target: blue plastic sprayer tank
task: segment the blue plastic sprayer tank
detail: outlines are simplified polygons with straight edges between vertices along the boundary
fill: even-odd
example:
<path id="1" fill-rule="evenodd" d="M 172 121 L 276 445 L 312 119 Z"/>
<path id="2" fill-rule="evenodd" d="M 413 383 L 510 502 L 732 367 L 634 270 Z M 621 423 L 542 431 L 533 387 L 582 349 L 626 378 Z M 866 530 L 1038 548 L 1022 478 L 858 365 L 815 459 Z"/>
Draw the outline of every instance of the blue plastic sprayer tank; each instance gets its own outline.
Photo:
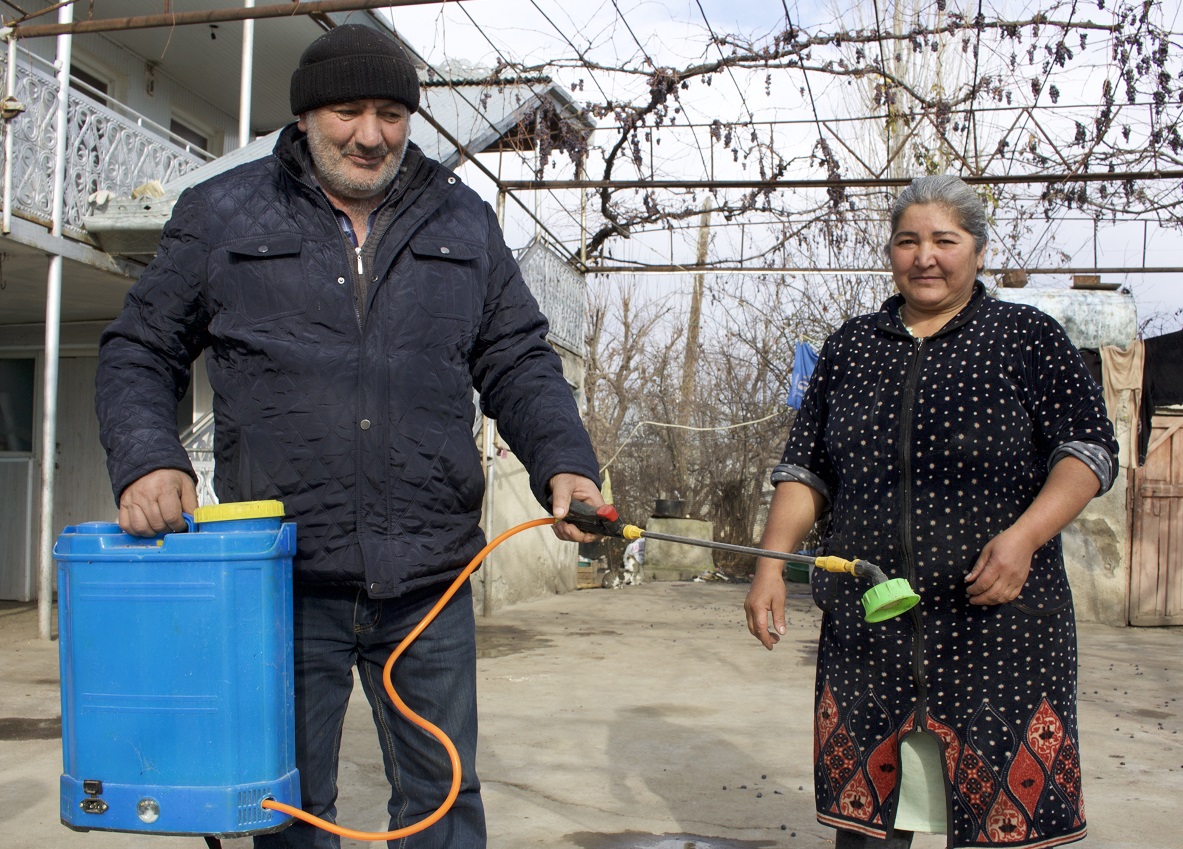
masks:
<path id="1" fill-rule="evenodd" d="M 280 502 L 251 502 L 198 508 L 188 531 L 145 540 L 124 534 L 115 523 L 93 522 L 67 527 L 54 545 L 57 564 L 64 771 L 60 782 L 62 823 L 74 829 L 235 837 L 278 830 L 291 822 L 287 816 L 260 806 L 267 797 L 298 807 L 300 803 L 294 748 L 291 570 L 296 541 L 296 525 L 283 522 Z"/>

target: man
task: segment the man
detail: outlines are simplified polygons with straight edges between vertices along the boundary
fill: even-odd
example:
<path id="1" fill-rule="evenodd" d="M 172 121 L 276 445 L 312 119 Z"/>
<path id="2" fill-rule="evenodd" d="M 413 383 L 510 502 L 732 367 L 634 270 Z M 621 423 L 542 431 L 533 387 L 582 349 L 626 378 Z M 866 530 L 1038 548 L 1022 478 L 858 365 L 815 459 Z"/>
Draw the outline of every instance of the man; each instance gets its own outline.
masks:
<path id="1" fill-rule="evenodd" d="M 560 519 L 573 499 L 600 505 L 596 461 L 538 311 L 487 204 L 408 140 L 409 117 L 419 106 L 418 74 L 404 52 L 388 35 L 361 25 L 335 27 L 307 47 L 291 80 L 291 108 L 299 120 L 283 130 L 272 155 L 192 187 L 179 198 L 158 253 L 101 339 L 97 407 L 122 528 L 139 536 L 180 529 L 196 504 L 193 471 L 176 434 L 175 404 L 189 382 L 189 365 L 204 349 L 214 394 L 216 486 L 221 501 L 280 499 L 299 528 L 294 566 L 297 759 L 305 810 L 333 818 L 340 733 L 356 667 L 373 710 L 392 793 L 389 809 L 392 830 L 420 821 L 442 802 L 451 773 L 444 749 L 396 714 L 381 686 L 382 667 L 394 646 L 416 624 L 484 543 L 478 523 L 484 480 L 472 434 L 472 389 L 529 471 L 533 492 Z M 462 849 L 486 845 L 483 812 L 476 774 L 475 641 L 471 591 L 465 587 L 398 662 L 395 687 L 411 708 L 442 728 L 462 753 L 463 785 L 454 807 L 440 822 L 398 845 Z M 255 838 L 259 847 L 338 846 L 337 838 L 299 822 L 280 832 Z M 592 538 L 563 522 L 555 530 L 562 539 L 589 542 Z"/>

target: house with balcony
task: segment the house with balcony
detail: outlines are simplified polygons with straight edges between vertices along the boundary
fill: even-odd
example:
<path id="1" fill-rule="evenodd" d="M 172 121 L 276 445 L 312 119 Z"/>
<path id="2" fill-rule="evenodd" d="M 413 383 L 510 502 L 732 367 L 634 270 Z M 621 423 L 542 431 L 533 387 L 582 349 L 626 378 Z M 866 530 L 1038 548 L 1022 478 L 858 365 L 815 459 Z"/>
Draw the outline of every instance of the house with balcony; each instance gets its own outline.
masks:
<path id="1" fill-rule="evenodd" d="M 0 504 L 0 600 L 40 600 L 44 611 L 53 592 L 49 545 L 65 525 L 116 517 L 94 412 L 94 383 L 99 335 L 121 308 L 123 297 L 150 259 L 176 198 L 184 188 L 227 168 L 269 154 L 279 130 L 293 119 L 288 110 L 288 82 L 303 48 L 327 28 L 349 21 L 395 32 L 381 14 L 364 11 L 227 21 L 224 15 L 243 13 L 215 0 L 188 3 L 174 26 L 164 26 L 133 0 L 100 0 L 89 7 L 99 25 L 85 30 L 49 15 L 0 22 L 6 48 L 0 51 L 7 94 L 0 103 L 4 174 L 3 230 L 0 234 Z M 516 80 L 462 79 L 429 67 L 407 43 L 408 54 L 421 66 L 422 105 L 412 124 L 412 138 L 427 154 L 454 169 L 492 202 L 497 201 L 496 157 L 526 152 L 542 130 L 539 111 L 590 133 L 570 95 L 547 79 Z M 523 273 L 552 322 L 552 342 L 561 355 L 573 392 L 582 394 L 584 281 L 558 249 L 536 241 L 520 247 Z M 514 556 L 474 576 L 477 604 L 488 610 L 533 594 L 575 588 L 576 552 L 541 533 L 514 546 Z M 474 409 L 474 436 L 488 460 L 487 532 L 542 515 L 528 492 L 524 471 Z M 198 360 L 189 392 L 178 408 L 177 424 L 198 470 L 207 481 L 212 426 L 210 389 Z M 63 68 L 68 68 L 64 116 L 60 110 Z M 50 3 L 21 3 L 30 13 Z M 201 494 L 206 503 L 215 497 L 205 485 Z M 52 30 L 75 29 L 67 39 Z M 191 22 L 203 9 L 208 20 Z"/>

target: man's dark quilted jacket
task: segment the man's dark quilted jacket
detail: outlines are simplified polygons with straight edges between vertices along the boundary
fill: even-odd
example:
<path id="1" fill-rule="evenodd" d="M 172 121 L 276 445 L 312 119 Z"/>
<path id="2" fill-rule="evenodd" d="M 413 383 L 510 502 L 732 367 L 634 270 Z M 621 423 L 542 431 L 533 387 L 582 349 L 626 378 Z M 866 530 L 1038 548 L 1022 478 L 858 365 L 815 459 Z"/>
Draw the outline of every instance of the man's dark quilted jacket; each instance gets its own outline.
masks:
<path id="1" fill-rule="evenodd" d="M 472 432 L 474 386 L 506 442 L 527 467 L 535 496 L 545 504 L 548 478 L 566 471 L 598 479 L 596 461 L 557 356 L 545 340 L 547 325 L 518 270 L 489 206 L 448 171 L 410 146 L 400 178 L 399 211 L 385 231 L 371 234 L 365 248 L 378 247 L 365 272 L 366 308 L 359 312 L 352 297 L 358 260 L 346 243 L 328 201 L 305 176 L 302 134 L 292 124 L 283 133 L 272 156 L 243 165 L 185 191 L 178 200 L 156 257 L 127 296 L 123 311 L 102 336 L 97 384 L 97 409 L 115 497 L 140 476 L 160 468 L 192 469 L 177 437 L 175 405 L 188 383 L 190 364 L 204 348 L 215 399 L 215 488 L 222 502 L 278 498 L 298 524 L 297 582 L 363 584 L 378 598 L 454 577 L 484 543 L 478 524 L 484 480 Z"/>

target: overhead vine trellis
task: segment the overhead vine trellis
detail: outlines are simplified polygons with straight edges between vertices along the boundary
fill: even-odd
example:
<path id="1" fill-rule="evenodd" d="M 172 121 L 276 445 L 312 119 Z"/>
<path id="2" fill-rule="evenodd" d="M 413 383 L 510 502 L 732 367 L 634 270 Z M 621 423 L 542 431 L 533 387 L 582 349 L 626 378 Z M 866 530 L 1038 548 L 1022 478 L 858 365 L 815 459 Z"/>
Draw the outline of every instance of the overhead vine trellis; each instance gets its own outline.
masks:
<path id="1" fill-rule="evenodd" d="M 1064 221 L 1088 221 L 1094 229 L 1135 221 L 1177 229 L 1183 203 L 1179 34 L 1170 31 L 1169 4 L 1158 2 L 1058 2 L 1020 19 L 992 13 L 983 5 L 946 2 L 856 4 L 836 15 L 840 22 L 866 21 L 827 29 L 797 25 L 786 6 L 768 18 L 773 30 L 759 37 L 721 33 L 703 15 L 704 56 L 682 67 L 658 66 L 640 38 L 632 59 L 597 60 L 595 45 L 565 33 L 572 55 L 533 65 L 503 55 L 497 76 L 549 74 L 570 82 L 600 129 L 591 137 L 565 131 L 554 115 L 538 116 L 556 129 L 544 139 L 535 178 L 502 183 L 510 192 L 584 190 L 594 197 L 593 224 L 582 246 L 590 266 L 626 268 L 613 257 L 622 237 L 655 228 L 693 230 L 704 190 L 713 193 L 718 222 L 768 227 L 770 237 L 736 246 L 720 240 L 708 264 L 715 267 L 800 266 L 802 249 L 823 245 L 833 261 L 848 260 L 843 248 L 871 243 L 851 233 L 879 231 L 889 190 L 920 173 L 954 172 L 977 184 L 995 217 L 999 267 L 1096 267 L 1087 257 L 1072 262 L 1054 238 Z M 731 91 L 731 117 L 697 113 L 704 87 Z M 597 80 L 610 77 L 632 83 L 630 96 L 610 96 Z M 780 117 L 766 119 L 753 104 L 776 99 Z M 568 178 L 558 168 L 562 153 L 576 164 L 577 176 Z"/>
<path id="2" fill-rule="evenodd" d="M 763 34 L 726 33 L 695 0 L 686 6 L 699 33 L 697 57 L 680 65 L 666 59 L 662 35 L 631 22 L 641 7 L 610 0 L 616 26 L 591 28 L 579 17 L 607 11 L 574 9 L 552 0 L 528 0 L 560 46 L 535 63 L 501 45 L 487 84 L 552 76 L 571 88 L 599 129 L 590 137 L 557 114 L 549 99 L 525 122 L 552 130 L 541 134 L 535 180 L 493 179 L 511 193 L 548 192 L 554 199 L 547 225 L 571 255 L 593 267 L 639 267 L 653 263 L 616 261 L 622 238 L 658 228 L 670 233 L 669 268 L 697 266 L 690 256 L 675 260 L 679 241 L 691 245 L 704 191 L 713 194 L 714 227 L 745 227 L 739 238 L 716 238 L 706 265 L 712 268 L 863 267 L 857 256 L 879 238 L 887 195 L 904 180 L 919 173 L 955 172 L 979 186 L 996 219 L 996 265 L 1002 268 L 1098 268 L 1099 262 L 1069 255 L 1056 237 L 1065 223 L 1089 222 L 1094 232 L 1124 222 L 1177 230 L 1183 198 L 1181 48 L 1174 4 L 1163 0 L 1059 0 L 1015 17 L 1011 4 L 968 0 L 873 0 L 871 4 L 839 0 L 829 24 L 802 23 L 788 2 L 755 5 Z M 248 8 L 178 12 L 162 0 L 128 23 L 143 27 L 157 17 L 220 20 L 420 5 L 425 0 L 309 0 Z M 505 23 L 493 4 L 446 3 L 444 9 L 458 9 L 483 33 Z M 23 14 L 7 18 L 20 34 L 49 34 L 42 10 Z M 589 215 L 579 216 L 566 191 L 583 187 L 594 202 Z M 555 173 L 562 154 L 576 165 L 571 176 Z M 104 4 L 96 0 L 77 6 L 99 16 Z M 706 100 L 716 112 L 703 111 L 703 92 L 727 92 Z M 87 32 L 85 19 L 71 31 Z"/>

